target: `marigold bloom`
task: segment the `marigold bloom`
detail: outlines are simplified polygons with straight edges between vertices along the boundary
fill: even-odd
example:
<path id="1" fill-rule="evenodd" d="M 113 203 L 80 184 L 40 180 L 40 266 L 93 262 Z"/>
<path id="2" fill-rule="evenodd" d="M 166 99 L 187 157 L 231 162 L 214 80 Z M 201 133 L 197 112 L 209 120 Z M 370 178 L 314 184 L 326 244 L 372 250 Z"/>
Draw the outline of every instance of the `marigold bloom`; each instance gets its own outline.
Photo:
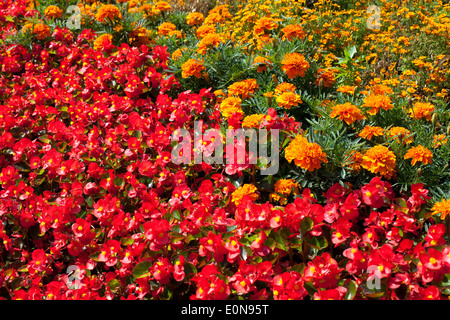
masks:
<path id="1" fill-rule="evenodd" d="M 243 114 L 244 113 L 241 108 L 241 104 L 242 100 L 240 98 L 236 97 L 228 97 L 223 100 L 220 104 L 219 108 L 223 116 L 228 119 L 229 118 L 235 113 L 239 113 Z"/>
<path id="2" fill-rule="evenodd" d="M 361 165 L 364 169 L 376 174 L 378 173 L 384 177 L 388 178 L 392 177 L 392 176 L 395 171 L 396 163 L 396 159 L 395 154 L 386 147 L 381 145 L 378 145 L 367 150 L 363 157 Z"/>
<path id="3" fill-rule="evenodd" d="M 289 79 L 293 79 L 297 76 L 304 77 L 306 72 L 309 68 L 310 66 L 308 62 L 302 54 L 298 53 L 287 53 L 281 62 L 282 66 L 282 71 L 283 71 L 287 74 Z"/>
<path id="4" fill-rule="evenodd" d="M 292 179 L 280 179 L 275 183 L 274 188 L 274 192 L 269 195 L 270 199 L 274 201 L 280 202 L 280 204 L 286 204 L 287 200 L 287 196 L 288 196 L 292 193 L 295 195 L 299 194 L 299 190 L 298 183 L 297 183 Z"/>
<path id="5" fill-rule="evenodd" d="M 32 33 L 36 35 L 37 39 L 42 40 L 51 35 L 50 27 L 49 26 L 44 24 L 38 23 L 33 26 L 33 30 Z"/>
<path id="6" fill-rule="evenodd" d="M 366 125 L 363 129 L 358 135 L 359 136 L 365 139 L 371 140 L 373 136 L 382 136 L 384 133 L 384 129 L 380 127 L 376 126 L 372 126 Z"/>
<path id="7" fill-rule="evenodd" d="M 363 154 L 358 151 L 353 150 L 353 151 L 350 152 L 349 160 L 348 163 L 345 163 L 350 169 L 357 172 L 361 170 L 361 164 L 363 160 Z"/>
<path id="8" fill-rule="evenodd" d="M 182 76 L 183 78 L 187 78 L 193 75 L 197 78 L 201 78 L 201 72 L 206 69 L 204 65 L 199 61 L 195 59 L 189 59 L 189 60 L 185 62 L 182 66 Z"/>
<path id="9" fill-rule="evenodd" d="M 413 166 L 419 161 L 426 165 L 432 163 L 432 159 L 433 155 L 431 151 L 424 147 L 420 145 L 416 146 L 418 147 L 413 147 L 409 149 L 406 153 L 404 157 L 404 159 L 408 159 L 412 158 L 412 164 Z"/>
<path id="10" fill-rule="evenodd" d="M 173 23 L 169 22 L 163 22 L 162 24 L 158 26 L 158 34 L 161 36 L 170 36 L 175 30 L 176 32 L 176 27 Z"/>
<path id="11" fill-rule="evenodd" d="M 399 143 L 403 142 L 404 143 L 408 144 L 413 142 L 413 140 L 411 136 L 411 132 L 405 128 L 396 126 L 397 127 L 392 127 L 387 133 L 389 137 L 394 138 Z"/>
<path id="12" fill-rule="evenodd" d="M 382 84 L 378 84 L 373 88 L 372 93 L 378 95 L 392 94 L 393 92 L 392 88 L 391 88 L 387 86 Z"/>
<path id="13" fill-rule="evenodd" d="M 186 18 L 186 23 L 191 26 L 200 25 L 201 25 L 204 20 L 204 16 L 202 13 L 198 12 L 192 12 L 188 14 Z"/>
<path id="14" fill-rule="evenodd" d="M 335 71 L 332 69 L 323 69 L 319 68 L 317 74 L 316 79 L 314 83 L 318 86 L 319 86 L 321 82 L 323 87 L 332 87 L 334 84 L 336 80 L 335 79 Z"/>
<path id="15" fill-rule="evenodd" d="M 265 33 L 265 30 L 270 30 L 274 29 L 278 27 L 278 25 L 275 20 L 269 17 L 263 17 L 259 19 L 256 22 L 253 30 L 255 35 L 260 35 Z"/>
<path id="16" fill-rule="evenodd" d="M 290 83 L 285 82 L 281 82 L 283 83 L 278 84 L 274 91 L 276 95 L 280 95 L 285 92 L 295 92 L 296 88 L 297 89 L 295 85 Z"/>
<path id="17" fill-rule="evenodd" d="M 258 199 L 257 189 L 254 185 L 250 184 L 244 184 L 244 185 L 236 189 L 232 194 L 232 201 L 235 205 L 239 205 L 244 197 L 246 196 L 250 197 L 253 201 Z"/>
<path id="18" fill-rule="evenodd" d="M 253 63 L 254 66 L 257 66 L 257 72 L 260 73 L 261 73 L 267 70 L 267 66 L 270 65 L 271 65 L 271 61 L 266 58 L 262 56 L 256 56 Z"/>
<path id="19" fill-rule="evenodd" d="M 444 134 L 433 135 L 433 141 L 432 146 L 433 148 L 437 148 L 443 145 L 447 144 L 448 140 Z"/>
<path id="20" fill-rule="evenodd" d="M 263 122 L 265 115 L 263 114 L 251 114 L 253 115 L 246 116 L 242 121 L 242 127 L 249 128 L 259 128 L 261 123 Z"/>
<path id="21" fill-rule="evenodd" d="M 290 109 L 293 106 L 298 106 L 298 104 L 302 103 L 301 97 L 293 92 L 288 91 L 279 95 L 276 99 L 276 101 L 280 107 L 282 107 L 286 109 Z"/>
<path id="22" fill-rule="evenodd" d="M 444 220 L 447 215 L 450 215 L 450 199 L 444 199 L 440 202 L 436 202 L 431 209 L 432 213 L 432 215 L 440 214 L 441 221 L 442 220 Z"/>
<path id="23" fill-rule="evenodd" d="M 286 40 L 290 41 L 296 38 L 302 39 L 306 37 L 306 34 L 303 29 L 299 24 L 295 24 L 297 25 L 287 25 L 282 29 L 281 30 L 283 34 L 282 39 L 282 40 Z"/>
<path id="24" fill-rule="evenodd" d="M 434 113 L 435 107 L 431 103 L 417 102 L 416 102 L 413 107 L 413 108 L 409 110 L 410 116 L 414 119 L 419 119 L 424 118 L 427 120 L 431 120 L 432 116 L 433 111 Z"/>
<path id="25" fill-rule="evenodd" d="M 207 50 L 218 46 L 219 44 L 224 42 L 224 38 L 219 35 L 215 33 L 211 33 L 202 38 L 202 40 L 198 43 L 197 48 L 197 52 L 203 55 L 206 54 Z"/>
<path id="26" fill-rule="evenodd" d="M 364 103 L 361 107 L 369 108 L 371 109 L 367 111 L 369 115 L 374 115 L 378 113 L 380 109 L 387 110 L 389 110 L 393 108 L 393 106 L 391 102 L 391 100 L 388 96 L 384 95 L 371 94 L 364 99 Z"/>
<path id="27" fill-rule="evenodd" d="M 303 169 L 310 171 L 313 171 L 320 168 L 322 162 L 327 163 L 328 161 L 326 155 L 318 144 L 308 142 L 307 139 L 300 135 L 297 135 L 294 140 L 291 141 L 285 150 L 285 158 L 290 162 L 294 161 L 295 164 Z"/>
<path id="28" fill-rule="evenodd" d="M 45 16 L 49 18 L 61 18 L 62 14 L 63 14 L 63 10 L 58 7 L 59 6 L 53 5 L 51 5 L 47 7 L 44 12 Z"/>
<path id="29" fill-rule="evenodd" d="M 247 79 L 245 80 L 239 81 L 234 83 L 229 86 L 227 91 L 229 96 L 239 96 L 243 99 L 246 99 L 258 90 L 259 86 L 256 80 L 257 79 Z"/>
<path id="30" fill-rule="evenodd" d="M 197 29 L 196 34 L 198 38 L 204 38 L 206 35 L 211 34 L 215 34 L 216 32 L 216 28 L 212 25 L 202 25 Z"/>
<path id="31" fill-rule="evenodd" d="M 171 10 L 172 9 L 169 3 L 165 1 L 159 1 L 154 4 L 156 9 L 162 12 L 166 12 Z"/>
<path id="32" fill-rule="evenodd" d="M 116 19 L 122 19 L 122 15 L 119 8 L 116 6 L 111 4 L 107 4 L 100 7 L 97 12 L 95 16 L 95 19 L 100 22 L 104 22 L 108 20 L 110 21 L 114 21 Z"/>
<path id="33" fill-rule="evenodd" d="M 340 92 L 349 94 L 353 95 L 356 88 L 356 86 L 344 85 L 342 86 L 341 86 L 337 88 L 337 92 Z"/>
<path id="34" fill-rule="evenodd" d="M 338 119 L 342 121 L 343 120 L 349 125 L 358 120 L 363 120 L 364 118 L 357 106 L 351 104 L 351 103 L 347 102 L 347 103 L 335 105 L 336 106 L 332 107 L 332 111 L 330 115 L 330 117 L 334 118 L 338 117 Z"/>
<path id="35" fill-rule="evenodd" d="M 103 34 L 96 38 L 96 39 L 94 42 L 94 50 L 100 50 L 100 51 L 104 48 L 111 45 L 113 36 L 109 34 Z"/>

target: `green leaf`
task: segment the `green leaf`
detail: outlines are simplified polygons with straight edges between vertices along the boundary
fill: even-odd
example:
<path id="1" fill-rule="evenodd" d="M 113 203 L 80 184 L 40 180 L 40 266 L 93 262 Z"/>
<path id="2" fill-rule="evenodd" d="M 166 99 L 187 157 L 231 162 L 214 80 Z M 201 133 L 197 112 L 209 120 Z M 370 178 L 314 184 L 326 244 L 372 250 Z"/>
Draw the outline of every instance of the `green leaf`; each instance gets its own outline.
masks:
<path id="1" fill-rule="evenodd" d="M 316 236 L 313 236 L 309 235 L 305 237 L 305 241 L 312 247 L 319 250 L 326 248 L 328 246 L 328 242 L 326 238 L 322 236 L 314 237 Z"/>
<path id="2" fill-rule="evenodd" d="M 140 263 L 133 269 L 132 274 L 135 279 L 140 278 L 150 274 L 149 269 L 151 265 L 151 262 L 149 261 L 144 261 Z"/>
<path id="3" fill-rule="evenodd" d="M 313 229 L 314 224 L 313 220 L 309 217 L 306 217 L 302 219 L 300 223 L 300 228 L 303 234 Z"/>
<path id="4" fill-rule="evenodd" d="M 121 286 L 120 282 L 116 279 L 112 279 L 112 280 L 108 282 L 108 285 L 113 292 L 116 292 Z"/>
<path id="5" fill-rule="evenodd" d="M 357 285 L 355 281 L 353 280 L 352 279 L 349 283 L 347 290 L 347 292 L 345 296 L 345 300 L 353 300 L 356 294 L 357 290 Z"/>
<path id="6" fill-rule="evenodd" d="M 115 186 L 122 187 L 125 183 L 124 179 L 120 177 L 116 176 L 113 181 Z"/>

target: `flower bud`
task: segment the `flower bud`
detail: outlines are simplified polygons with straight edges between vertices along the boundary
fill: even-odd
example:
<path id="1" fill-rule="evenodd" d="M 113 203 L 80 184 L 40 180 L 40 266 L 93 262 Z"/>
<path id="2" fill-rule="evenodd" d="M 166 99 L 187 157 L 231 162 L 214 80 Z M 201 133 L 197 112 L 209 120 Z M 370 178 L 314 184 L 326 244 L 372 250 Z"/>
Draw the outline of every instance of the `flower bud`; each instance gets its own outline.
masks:
<path id="1" fill-rule="evenodd" d="M 275 74 L 273 74 L 272 76 L 272 80 L 274 83 L 276 87 L 278 84 L 278 80 Z"/>
<path id="2" fill-rule="evenodd" d="M 423 169 L 419 168 L 417 170 L 417 175 L 420 176 L 422 175 L 422 170 Z"/>
<path id="3" fill-rule="evenodd" d="M 447 135 L 450 135 L 450 124 L 447 128 L 447 133 L 446 131 Z"/>
<path id="4" fill-rule="evenodd" d="M 432 117 L 432 125 L 435 126 L 436 126 L 438 119 L 438 117 L 436 113 L 434 113 Z"/>

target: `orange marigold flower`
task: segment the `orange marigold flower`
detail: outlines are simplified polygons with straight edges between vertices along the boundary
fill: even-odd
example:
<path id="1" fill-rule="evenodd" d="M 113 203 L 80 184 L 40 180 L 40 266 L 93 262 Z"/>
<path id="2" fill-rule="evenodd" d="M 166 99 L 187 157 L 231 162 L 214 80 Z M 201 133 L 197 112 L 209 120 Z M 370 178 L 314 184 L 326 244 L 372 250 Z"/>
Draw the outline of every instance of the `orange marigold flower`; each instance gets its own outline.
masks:
<path id="1" fill-rule="evenodd" d="M 220 103 L 219 108 L 223 116 L 228 119 L 232 116 L 237 112 L 238 113 L 244 114 L 244 113 L 241 108 L 241 104 L 242 100 L 240 98 L 236 97 L 230 97 L 226 98 Z"/>
<path id="2" fill-rule="evenodd" d="M 184 63 L 181 68 L 182 68 L 182 76 L 183 78 L 187 78 L 193 75 L 197 78 L 201 78 L 201 72 L 206 69 L 204 65 L 199 61 L 195 59 L 190 59 Z"/>
<path id="3" fill-rule="evenodd" d="M 202 13 L 198 12 L 192 12 L 188 14 L 186 18 L 186 23 L 191 26 L 200 25 L 202 24 L 204 20 L 204 16 Z"/>
<path id="4" fill-rule="evenodd" d="M 274 91 L 276 95 L 280 95 L 285 92 L 295 92 L 296 88 L 297 89 L 295 85 L 290 83 L 285 82 L 281 82 L 283 83 L 278 84 Z"/>
<path id="5" fill-rule="evenodd" d="M 373 136 L 382 136 L 384 133 L 384 129 L 380 127 L 376 126 L 372 126 L 366 125 L 363 129 L 358 135 L 364 139 L 366 139 L 371 140 Z"/>
<path id="6" fill-rule="evenodd" d="M 426 165 L 432 163 L 432 160 L 433 156 L 432 152 L 425 147 L 418 145 L 417 147 L 413 147 L 409 149 L 406 153 L 404 157 L 405 161 L 407 159 L 413 158 L 411 163 L 413 166 L 419 161 Z"/>
<path id="7" fill-rule="evenodd" d="M 318 86 L 319 86 L 321 82 L 323 87 L 332 87 L 336 81 L 335 76 L 335 70 L 331 69 L 323 69 L 319 68 L 318 70 L 316 79 L 314 83 Z"/>
<path id="8" fill-rule="evenodd" d="M 348 162 L 343 165 L 345 165 L 349 167 L 352 170 L 357 172 L 361 170 L 361 166 L 363 159 L 363 154 L 358 151 L 353 150 L 352 152 L 351 150 L 349 157 Z"/>
<path id="9" fill-rule="evenodd" d="M 212 25 L 202 25 L 197 29 L 196 34 L 198 38 L 204 38 L 206 35 L 211 34 L 215 34 L 216 32 L 216 28 Z"/>
<path id="10" fill-rule="evenodd" d="M 292 193 L 295 195 L 299 194 L 299 190 L 298 183 L 297 183 L 292 179 L 280 179 L 275 183 L 274 188 L 274 192 L 269 195 L 270 199 L 274 201 L 280 202 L 280 204 L 286 204 L 287 200 L 287 196 L 288 196 Z"/>
<path id="11" fill-rule="evenodd" d="M 303 29 L 299 24 L 294 24 L 296 25 L 287 25 L 282 29 L 281 30 L 283 33 L 282 40 L 288 40 L 290 41 L 296 38 L 302 39 L 306 37 L 306 34 Z"/>
<path id="12" fill-rule="evenodd" d="M 435 108 L 431 103 L 421 102 L 416 102 L 413 107 L 409 112 L 411 117 L 415 119 L 419 119 L 424 118 L 427 120 L 431 120 L 432 118 L 432 113 L 434 112 Z"/>
<path id="13" fill-rule="evenodd" d="M 432 215 L 440 214 L 441 221 L 442 220 L 444 220 L 447 215 L 450 215 L 450 199 L 442 199 L 442 201 L 438 202 L 435 203 L 431 209 L 432 213 Z"/>
<path id="14" fill-rule="evenodd" d="M 378 113 L 380 109 L 387 110 L 389 110 L 393 108 L 393 106 L 389 97 L 385 95 L 371 94 L 364 99 L 364 103 L 361 107 L 370 108 L 370 110 L 368 110 L 368 114 L 373 115 L 377 114 Z"/>
<path id="15" fill-rule="evenodd" d="M 371 148 L 363 155 L 361 166 L 365 169 L 373 173 L 377 174 L 377 173 L 384 177 L 388 178 L 392 177 L 392 176 L 395 171 L 396 163 L 396 159 L 395 154 L 386 147 L 381 145 L 376 146 Z"/>
<path id="16" fill-rule="evenodd" d="M 349 94 L 353 95 L 355 91 L 356 87 L 357 86 L 344 85 L 342 86 L 341 86 L 337 88 L 337 92 L 340 92 Z"/>
<path id="17" fill-rule="evenodd" d="M 212 34 L 208 34 L 204 37 L 202 39 L 198 44 L 197 47 L 197 52 L 201 54 L 206 54 L 207 50 L 218 46 L 219 44 L 224 42 L 224 38 L 219 35 L 215 33 L 210 33 Z"/>
<path id="18" fill-rule="evenodd" d="M 432 146 L 433 148 L 437 148 L 443 145 L 447 144 L 448 140 L 444 134 L 433 135 L 433 141 Z"/>
<path id="19" fill-rule="evenodd" d="M 162 24 L 158 26 L 158 34 L 161 36 L 169 36 L 172 32 L 176 31 L 176 27 L 173 23 L 169 22 L 163 22 Z"/>
<path id="20" fill-rule="evenodd" d="M 209 24 L 213 25 L 224 22 L 225 20 L 225 19 L 221 14 L 214 12 L 209 12 L 209 13 L 205 19 L 204 22 L 205 25 L 209 25 Z"/>
<path id="21" fill-rule="evenodd" d="M 301 97 L 293 92 L 287 91 L 279 95 L 276 99 L 276 101 L 280 107 L 282 107 L 286 109 L 290 109 L 293 106 L 298 106 L 298 104 L 302 103 Z"/>
<path id="22" fill-rule="evenodd" d="M 258 90 L 259 86 L 256 80 L 257 79 L 247 79 L 245 80 L 239 81 L 234 83 L 229 86 L 227 91 L 229 96 L 239 96 L 243 99 L 245 99 L 249 97 L 253 94 Z"/>
<path id="23" fill-rule="evenodd" d="M 49 26 L 44 24 L 39 23 L 34 25 L 32 33 L 38 36 L 36 38 L 41 40 L 51 35 L 50 27 Z"/>
<path id="24" fill-rule="evenodd" d="M 122 15 L 119 8 L 116 6 L 111 4 L 107 4 L 100 7 L 97 12 L 95 16 L 95 19 L 100 22 L 110 21 L 114 21 L 116 19 L 122 19 Z"/>
<path id="25" fill-rule="evenodd" d="M 265 117 L 265 115 L 263 114 L 251 114 L 253 115 L 246 116 L 242 121 L 242 126 L 246 128 L 259 128 Z"/>
<path id="26" fill-rule="evenodd" d="M 308 142 L 307 139 L 300 135 L 297 135 L 294 140 L 291 141 L 285 150 L 285 158 L 290 162 L 294 161 L 295 164 L 303 169 L 310 171 L 313 171 L 320 168 L 322 162 L 326 163 L 328 162 L 326 154 L 322 151 L 321 147 L 317 144 Z"/>
<path id="27" fill-rule="evenodd" d="M 265 30 L 271 30 L 277 28 L 278 26 L 277 22 L 273 19 L 269 17 L 262 17 L 256 21 L 253 31 L 255 35 L 261 35 L 265 33 Z"/>
<path id="28" fill-rule="evenodd" d="M 239 205 L 245 196 L 249 197 L 254 201 L 258 199 L 257 189 L 254 185 L 250 184 L 244 184 L 244 185 L 236 189 L 232 194 L 232 201 L 235 205 Z"/>
<path id="29" fill-rule="evenodd" d="M 343 120 L 349 125 L 358 120 L 363 120 L 364 118 L 357 106 L 351 104 L 351 103 L 347 102 L 347 103 L 335 105 L 336 106 L 332 107 L 332 111 L 330 115 L 333 118 L 338 117 L 339 120 Z"/>
<path id="30" fill-rule="evenodd" d="M 61 18 L 64 11 L 57 6 L 55 5 L 51 5 L 47 7 L 44 12 L 45 16 L 49 18 Z"/>
<path id="31" fill-rule="evenodd" d="M 156 9 L 162 12 L 166 12 L 171 10 L 172 9 L 169 3 L 164 1 L 159 1 L 154 4 Z"/>
<path id="32" fill-rule="evenodd" d="M 408 144 L 413 142 L 413 138 L 411 136 L 411 132 L 405 128 L 396 126 L 397 127 L 392 127 L 387 133 L 389 137 L 394 139 L 399 143 L 403 142 L 404 144 Z"/>
<path id="33" fill-rule="evenodd" d="M 271 65 L 271 61 L 266 58 L 262 56 L 256 56 L 253 63 L 254 66 L 257 66 L 257 72 L 260 73 L 261 73 L 267 70 L 267 66 L 270 65 Z"/>
<path id="34" fill-rule="evenodd" d="M 96 38 L 96 39 L 94 42 L 94 50 L 100 50 L 100 51 L 106 46 L 107 46 L 111 45 L 113 36 L 109 34 L 103 34 Z"/>
<path id="35" fill-rule="evenodd" d="M 373 88 L 372 93 L 375 94 L 379 95 L 392 94 L 393 92 L 392 88 L 391 88 L 387 86 L 382 84 L 378 84 Z"/>
<path id="36" fill-rule="evenodd" d="M 287 74 L 289 79 L 293 79 L 297 76 L 304 77 L 306 72 L 309 68 L 310 66 L 308 62 L 302 54 L 298 53 L 287 53 L 281 62 L 282 66 L 282 70 Z"/>

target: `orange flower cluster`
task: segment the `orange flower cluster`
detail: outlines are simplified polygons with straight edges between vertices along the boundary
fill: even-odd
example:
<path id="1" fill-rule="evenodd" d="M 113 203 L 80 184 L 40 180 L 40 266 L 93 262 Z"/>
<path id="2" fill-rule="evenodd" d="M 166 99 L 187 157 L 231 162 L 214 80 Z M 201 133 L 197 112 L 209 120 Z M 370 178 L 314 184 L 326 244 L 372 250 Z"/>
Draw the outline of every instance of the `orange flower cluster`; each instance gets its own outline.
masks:
<path id="1" fill-rule="evenodd" d="M 371 148 L 363 155 L 361 166 L 365 169 L 373 173 L 378 174 L 386 178 L 391 178 L 395 171 L 396 163 L 396 159 L 395 154 L 386 147 L 381 145 L 376 146 Z"/>
<path id="2" fill-rule="evenodd" d="M 218 46 L 219 44 L 224 42 L 224 38 L 219 35 L 215 33 L 211 33 L 204 36 L 197 46 L 197 52 L 203 55 L 206 54 L 207 50 Z"/>
<path id="3" fill-rule="evenodd" d="M 295 24 L 295 25 L 290 24 L 285 26 L 285 27 L 281 29 L 282 33 L 283 33 L 282 40 L 286 40 L 291 41 L 296 38 L 301 39 L 305 38 L 306 34 L 303 29 L 299 24 Z"/>
<path id="4" fill-rule="evenodd" d="M 298 53 L 287 53 L 281 62 L 282 66 L 282 70 L 287 74 L 289 79 L 293 79 L 297 76 L 304 77 L 306 73 L 310 66 L 309 62 L 305 60 L 305 58 L 302 54 Z"/>
<path id="5" fill-rule="evenodd" d="M 293 92 L 289 91 L 288 91 L 281 93 L 276 99 L 276 101 L 280 107 L 282 107 L 286 109 L 291 109 L 292 106 L 298 106 L 298 104 L 302 103 L 301 97 Z"/>
<path id="6" fill-rule="evenodd" d="M 292 179 L 280 179 L 275 183 L 274 188 L 274 192 L 269 195 L 270 199 L 274 201 L 278 202 L 283 205 L 287 203 L 287 197 L 292 193 L 295 195 L 299 194 L 299 190 L 298 183 L 297 183 Z"/>
<path id="7" fill-rule="evenodd" d="M 321 163 L 328 163 L 327 157 L 318 144 L 308 142 L 306 138 L 300 135 L 297 135 L 294 140 L 291 141 L 285 150 L 285 158 L 290 162 L 294 161 L 295 164 L 305 170 L 312 171 L 321 167 Z"/>
<path id="8" fill-rule="evenodd" d="M 244 79 L 246 80 L 239 81 L 234 83 L 229 86 L 227 91 L 229 96 L 238 96 L 244 99 L 248 98 L 258 90 L 259 86 L 256 80 L 257 79 Z"/>
<path id="9" fill-rule="evenodd" d="M 244 114 L 244 113 L 241 108 L 241 104 L 242 100 L 240 98 L 236 97 L 228 97 L 223 100 L 220 104 L 219 108 L 223 116 L 224 117 L 228 119 L 236 113 Z"/>
<path id="10" fill-rule="evenodd" d="M 259 19 L 256 22 L 253 30 L 255 35 L 261 35 L 265 33 L 265 30 L 271 30 L 277 28 L 278 26 L 277 22 L 273 19 L 269 17 L 263 17 Z"/>
<path id="11" fill-rule="evenodd" d="M 116 19 L 122 19 L 122 15 L 119 8 L 116 6 L 111 4 L 107 4 L 100 7 L 95 15 L 95 19 L 100 22 L 113 21 Z"/>
<path id="12" fill-rule="evenodd" d="M 186 18 L 186 23 L 191 26 L 201 25 L 202 24 L 204 20 L 204 16 L 202 13 L 196 12 L 192 12 L 188 14 Z"/>
<path id="13" fill-rule="evenodd" d="M 51 5 L 47 7 L 44 12 L 45 16 L 49 18 L 61 18 L 64 11 L 57 6 L 55 5 Z"/>
<path id="14" fill-rule="evenodd" d="M 358 135 L 364 139 L 371 140 L 373 136 L 380 136 L 384 135 L 384 129 L 380 127 L 376 126 L 374 126 L 366 125 L 363 129 Z"/>
<path id="15" fill-rule="evenodd" d="M 416 102 L 413 107 L 413 108 L 409 110 L 410 116 L 414 119 L 419 119 L 424 118 L 427 120 L 431 120 L 432 116 L 433 111 L 434 113 L 435 107 L 431 103 L 423 102 Z"/>
<path id="16" fill-rule="evenodd" d="M 393 106 L 391 100 L 388 96 L 384 95 L 376 94 L 371 94 L 364 99 L 364 103 L 361 107 L 370 108 L 367 112 L 371 115 L 374 115 L 378 113 L 380 109 L 387 110 L 389 110 L 393 108 Z"/>
<path id="17" fill-rule="evenodd" d="M 338 117 L 338 119 L 342 121 L 343 120 L 349 125 L 358 120 L 363 120 L 364 118 L 357 106 L 351 104 L 351 103 L 347 102 L 347 103 L 335 105 L 332 109 L 332 111 L 330 115 L 330 117 L 334 118 Z"/>
<path id="18" fill-rule="evenodd" d="M 32 33 L 35 34 L 37 39 L 42 40 L 51 35 L 51 31 L 49 26 L 45 24 L 38 23 L 33 26 Z"/>
<path id="19" fill-rule="evenodd" d="M 94 42 L 94 50 L 97 50 L 102 51 L 103 48 L 107 46 L 111 45 L 113 36 L 110 34 L 103 34 L 96 38 L 96 39 Z"/>
<path id="20" fill-rule="evenodd" d="M 433 215 L 440 214 L 441 221 L 442 220 L 444 220 L 447 215 L 450 215 L 450 199 L 443 199 L 442 201 L 438 202 L 435 203 L 431 209 Z"/>
<path id="21" fill-rule="evenodd" d="M 404 157 L 405 161 L 407 159 L 413 158 L 411 163 L 413 166 L 419 161 L 426 165 L 432 163 L 432 160 L 433 156 L 432 152 L 425 147 L 420 145 L 416 146 L 418 147 L 413 147 L 409 149 L 406 153 Z"/>
<path id="22" fill-rule="evenodd" d="M 316 79 L 314 83 L 318 86 L 320 85 L 324 87 L 332 87 L 336 81 L 335 76 L 335 70 L 331 69 L 325 69 L 319 68 L 317 74 Z"/>
<path id="23" fill-rule="evenodd" d="M 201 78 L 201 72 L 206 69 L 204 65 L 199 61 L 195 59 L 189 59 L 189 60 L 185 62 L 182 66 L 182 76 L 183 78 L 187 78 L 191 76 L 195 76 L 197 78 Z"/>
<path id="24" fill-rule="evenodd" d="M 232 200 L 231 200 L 235 205 L 239 205 L 245 196 L 250 197 L 253 201 L 258 199 L 257 189 L 254 185 L 250 184 L 244 184 L 244 185 L 236 189 L 232 194 Z"/>
<path id="25" fill-rule="evenodd" d="M 411 132 L 405 128 L 396 126 L 397 127 L 392 127 L 387 133 L 387 134 L 390 138 L 394 139 L 399 143 L 408 144 L 413 142 L 413 138 L 411 136 Z"/>
<path id="26" fill-rule="evenodd" d="M 264 120 L 265 116 L 264 114 L 251 114 L 253 115 L 246 116 L 242 121 L 242 126 L 245 128 L 259 128 L 261 124 Z"/>

